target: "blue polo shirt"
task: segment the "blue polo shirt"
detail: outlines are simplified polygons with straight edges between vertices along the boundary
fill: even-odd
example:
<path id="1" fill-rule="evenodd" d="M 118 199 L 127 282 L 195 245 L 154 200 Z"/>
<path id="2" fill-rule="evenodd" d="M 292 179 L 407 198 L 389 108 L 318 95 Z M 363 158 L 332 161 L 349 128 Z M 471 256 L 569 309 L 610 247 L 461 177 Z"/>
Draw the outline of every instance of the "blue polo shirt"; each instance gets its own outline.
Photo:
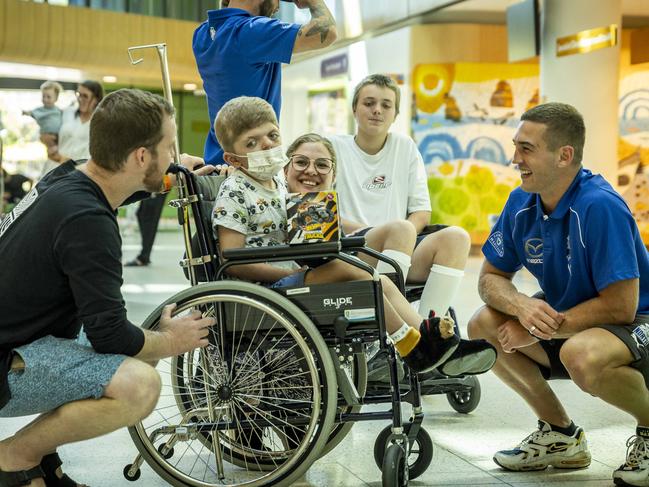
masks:
<path id="1" fill-rule="evenodd" d="M 208 20 L 200 25 L 194 33 L 192 45 L 197 67 L 202 79 L 208 102 L 209 115 L 211 127 L 205 143 L 204 158 L 207 164 L 216 164 L 223 163 L 222 156 L 223 152 L 217 141 L 214 131 L 214 121 L 219 110 L 228 100 L 240 96 L 253 96 L 262 98 L 271 103 L 279 119 L 281 104 L 281 63 L 290 63 L 296 37 L 301 25 L 285 23 L 264 16 L 252 16 L 245 10 L 233 8 L 208 11 Z"/>
<path id="2" fill-rule="evenodd" d="M 524 266 L 536 277 L 550 305 L 558 311 L 565 311 L 587 300 L 598 296 L 599 292 L 617 281 L 640 278 L 640 289 L 638 314 L 649 314 L 649 254 L 642 241 L 636 224 L 626 203 L 600 175 L 593 175 L 589 170 L 581 169 L 553 212 L 548 215 L 544 213 L 539 195 L 525 192 L 519 187 L 511 193 L 503 211 L 482 250 L 487 260 L 503 272 L 512 273 Z"/>

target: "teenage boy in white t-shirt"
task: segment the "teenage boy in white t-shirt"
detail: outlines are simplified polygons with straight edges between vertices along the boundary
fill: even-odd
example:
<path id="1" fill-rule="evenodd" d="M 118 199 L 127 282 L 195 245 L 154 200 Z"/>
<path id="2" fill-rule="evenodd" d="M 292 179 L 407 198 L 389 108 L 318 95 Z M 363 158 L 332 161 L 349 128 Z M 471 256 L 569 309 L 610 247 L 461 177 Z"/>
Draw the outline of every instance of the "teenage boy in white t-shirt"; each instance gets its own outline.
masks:
<path id="1" fill-rule="evenodd" d="M 355 88 L 352 107 L 357 126 L 357 135 L 342 135 L 330 137 L 340 162 L 336 185 L 339 196 L 339 208 L 346 234 L 364 234 L 369 228 L 395 220 L 406 219 L 414 225 L 419 234 L 430 221 L 431 205 L 423 160 L 414 142 L 410 137 L 388 131 L 399 113 L 400 90 L 392 78 L 375 73 L 365 78 Z M 412 256 L 393 250 L 383 252 L 399 262 L 410 263 L 407 279 L 410 283 L 425 282 L 418 312 L 427 314 L 431 310 L 447 310 L 459 289 L 470 248 L 470 238 L 466 231 L 458 227 L 447 227 L 428 235 L 419 237 Z M 495 350 L 483 342 L 463 341 L 454 355 L 440 370 L 447 375 L 486 372 L 495 361 Z"/>

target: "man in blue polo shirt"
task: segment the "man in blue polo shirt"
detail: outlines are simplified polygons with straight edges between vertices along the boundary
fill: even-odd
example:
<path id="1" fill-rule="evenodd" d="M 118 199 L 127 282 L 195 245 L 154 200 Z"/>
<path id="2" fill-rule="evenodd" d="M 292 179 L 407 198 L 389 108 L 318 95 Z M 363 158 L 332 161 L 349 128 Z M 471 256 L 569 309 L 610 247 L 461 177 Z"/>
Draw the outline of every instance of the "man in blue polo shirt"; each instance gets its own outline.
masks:
<path id="1" fill-rule="evenodd" d="M 528 403 L 539 419 L 539 427 L 514 449 L 496 452 L 493 460 L 504 469 L 516 471 L 541 470 L 551 465 L 556 468 L 577 468 L 589 466 L 591 458 L 583 430 L 574 424 L 546 380 L 556 378 L 570 378 L 583 390 L 632 415 L 637 421 L 636 434 L 630 439 L 626 462 L 612 475 L 618 485 L 649 486 L 649 255 L 641 240 L 637 226 L 625 202 L 602 177 L 583 168 L 581 163 L 585 138 L 584 119 L 571 105 L 549 102 L 524 112 L 514 138 L 515 152 L 513 162 L 521 173 L 521 186 L 513 191 L 483 250 L 485 257 L 479 283 L 479 292 L 486 305 L 475 313 L 469 324 L 469 336 L 487 339 L 499 350 L 498 359 L 492 371 Z M 532 297 L 519 293 L 511 280 L 521 266 L 527 269 L 538 279 L 542 292 Z"/>
<path id="2" fill-rule="evenodd" d="M 214 121 L 219 110 L 227 101 L 239 96 L 261 97 L 272 105 L 279 120 L 281 104 L 281 63 L 290 63 L 293 54 L 325 47 L 333 43 L 337 35 L 335 21 L 323 0 L 293 0 L 297 8 L 309 8 L 312 20 L 304 25 L 287 23 L 271 18 L 279 8 L 279 0 L 222 0 L 222 9 L 208 11 L 208 20 L 200 25 L 194 33 L 192 47 L 207 97 L 210 121 L 210 129 L 205 143 L 204 158 L 207 164 L 223 164 L 222 153 L 214 132 Z"/>

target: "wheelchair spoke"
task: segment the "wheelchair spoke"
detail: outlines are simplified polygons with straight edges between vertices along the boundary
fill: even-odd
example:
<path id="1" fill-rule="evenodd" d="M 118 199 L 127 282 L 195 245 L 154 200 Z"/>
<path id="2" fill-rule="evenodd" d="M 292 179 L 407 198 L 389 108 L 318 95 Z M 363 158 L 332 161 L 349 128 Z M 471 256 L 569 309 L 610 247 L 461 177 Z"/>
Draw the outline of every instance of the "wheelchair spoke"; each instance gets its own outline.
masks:
<path id="1" fill-rule="evenodd" d="M 257 452 L 254 458 L 261 457 L 265 458 L 269 457 L 275 464 L 276 462 L 274 458 L 279 454 L 285 455 L 285 448 L 282 447 L 282 450 L 267 450 L 263 451 L 258 449 L 256 449 Z M 300 429 L 288 423 L 285 425 L 299 430 Z M 272 430 L 272 428 L 276 428 L 276 426 L 272 427 L 266 427 L 266 431 Z M 257 436 L 260 438 L 264 437 L 262 432 L 262 436 Z M 244 412 L 242 413 L 246 416 L 249 416 Z M 275 445 L 274 440 L 271 446 Z M 263 443 L 259 446 L 263 447 Z"/>

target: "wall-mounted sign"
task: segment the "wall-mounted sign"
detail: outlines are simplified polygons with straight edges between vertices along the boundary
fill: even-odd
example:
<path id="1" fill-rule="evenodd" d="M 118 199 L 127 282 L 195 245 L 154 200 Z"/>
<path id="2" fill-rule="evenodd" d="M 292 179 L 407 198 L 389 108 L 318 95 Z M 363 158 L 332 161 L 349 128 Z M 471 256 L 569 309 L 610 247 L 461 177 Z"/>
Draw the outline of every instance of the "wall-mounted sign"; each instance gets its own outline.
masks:
<path id="1" fill-rule="evenodd" d="M 556 53 L 557 57 L 565 56 L 574 54 L 591 52 L 592 51 L 617 45 L 618 39 L 618 27 L 615 23 L 608 26 L 582 31 L 573 35 L 557 38 L 556 45 Z"/>
<path id="2" fill-rule="evenodd" d="M 321 63 L 321 78 L 325 78 L 339 75 L 343 74 L 347 74 L 349 65 L 347 53 L 344 53 L 330 58 L 324 59 Z"/>

